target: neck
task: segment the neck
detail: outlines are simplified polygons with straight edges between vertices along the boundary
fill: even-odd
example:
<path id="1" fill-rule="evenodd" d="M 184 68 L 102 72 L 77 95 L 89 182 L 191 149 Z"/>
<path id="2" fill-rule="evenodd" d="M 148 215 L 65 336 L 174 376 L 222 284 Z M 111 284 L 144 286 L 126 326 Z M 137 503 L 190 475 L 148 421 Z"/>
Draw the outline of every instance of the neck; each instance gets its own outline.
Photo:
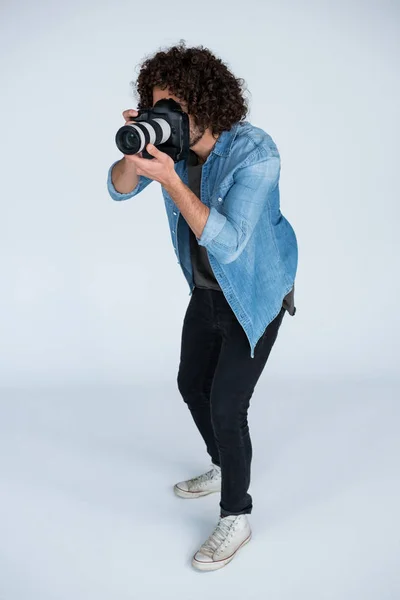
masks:
<path id="1" fill-rule="evenodd" d="M 210 130 L 208 129 L 201 138 L 191 149 L 195 152 L 198 157 L 199 164 L 205 163 L 209 155 L 214 147 L 217 140 L 219 136 L 215 137 L 211 134 Z"/>

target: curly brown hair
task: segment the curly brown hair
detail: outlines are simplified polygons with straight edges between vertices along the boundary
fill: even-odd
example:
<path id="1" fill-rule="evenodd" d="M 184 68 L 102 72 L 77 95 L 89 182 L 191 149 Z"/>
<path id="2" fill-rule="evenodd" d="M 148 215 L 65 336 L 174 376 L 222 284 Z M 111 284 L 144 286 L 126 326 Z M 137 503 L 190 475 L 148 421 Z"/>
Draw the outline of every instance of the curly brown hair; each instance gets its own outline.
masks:
<path id="1" fill-rule="evenodd" d="M 245 119 L 248 111 L 248 102 L 243 94 L 245 81 L 241 78 L 236 78 L 221 59 L 216 57 L 210 50 L 201 46 L 186 48 L 185 40 L 180 40 L 179 44 L 171 47 L 166 50 L 159 50 L 154 56 L 146 58 L 142 64 L 136 81 L 130 83 L 134 88 L 134 95 L 138 101 L 137 109 L 150 108 L 153 104 L 153 87 L 168 88 L 171 93 L 187 104 L 187 112 L 192 115 L 197 126 L 205 129 L 209 127 L 214 137 L 225 130 L 230 130 L 233 124 Z"/>

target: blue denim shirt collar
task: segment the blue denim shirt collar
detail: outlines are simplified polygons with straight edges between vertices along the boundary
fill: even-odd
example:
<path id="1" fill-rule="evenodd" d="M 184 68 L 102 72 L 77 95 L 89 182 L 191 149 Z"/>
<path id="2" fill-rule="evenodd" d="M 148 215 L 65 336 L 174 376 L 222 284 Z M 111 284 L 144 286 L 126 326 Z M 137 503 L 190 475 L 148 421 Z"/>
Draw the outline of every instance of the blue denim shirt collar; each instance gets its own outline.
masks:
<path id="1" fill-rule="evenodd" d="M 220 156 L 229 156 L 231 149 L 232 145 L 234 141 L 238 131 L 239 123 L 235 123 L 230 130 L 225 130 L 221 133 L 216 142 L 213 148 L 212 152 Z"/>

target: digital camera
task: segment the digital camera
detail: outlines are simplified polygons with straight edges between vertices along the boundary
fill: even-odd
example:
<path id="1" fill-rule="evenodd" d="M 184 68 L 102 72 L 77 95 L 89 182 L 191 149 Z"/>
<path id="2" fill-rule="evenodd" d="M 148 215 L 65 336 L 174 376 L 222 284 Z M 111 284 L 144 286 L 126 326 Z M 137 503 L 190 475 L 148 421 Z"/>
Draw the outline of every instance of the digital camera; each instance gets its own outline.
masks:
<path id="1" fill-rule="evenodd" d="M 123 154 L 130 155 L 142 152 L 142 157 L 150 159 L 154 158 L 146 149 L 147 144 L 151 143 L 161 151 L 169 155 L 176 162 L 189 158 L 189 140 L 190 132 L 188 115 L 181 108 L 180 104 L 172 98 L 158 100 L 152 108 L 138 110 L 138 116 L 130 118 L 133 124 L 126 124 L 117 131 L 116 138 L 116 145 Z"/>

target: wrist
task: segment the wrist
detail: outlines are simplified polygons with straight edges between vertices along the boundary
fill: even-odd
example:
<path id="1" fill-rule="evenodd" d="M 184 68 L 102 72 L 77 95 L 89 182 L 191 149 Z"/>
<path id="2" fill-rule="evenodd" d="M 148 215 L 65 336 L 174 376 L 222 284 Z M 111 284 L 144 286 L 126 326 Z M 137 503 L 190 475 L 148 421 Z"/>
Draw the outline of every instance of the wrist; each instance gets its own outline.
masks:
<path id="1" fill-rule="evenodd" d="M 128 173 L 132 173 L 136 172 L 136 166 L 134 162 L 125 156 L 124 155 L 121 165 L 122 169 L 120 169 L 124 172 Z"/>
<path id="2" fill-rule="evenodd" d="M 174 169 L 173 170 L 167 180 L 162 184 L 165 190 L 169 193 L 176 189 L 179 185 L 183 185 L 183 183 L 181 179 Z"/>

